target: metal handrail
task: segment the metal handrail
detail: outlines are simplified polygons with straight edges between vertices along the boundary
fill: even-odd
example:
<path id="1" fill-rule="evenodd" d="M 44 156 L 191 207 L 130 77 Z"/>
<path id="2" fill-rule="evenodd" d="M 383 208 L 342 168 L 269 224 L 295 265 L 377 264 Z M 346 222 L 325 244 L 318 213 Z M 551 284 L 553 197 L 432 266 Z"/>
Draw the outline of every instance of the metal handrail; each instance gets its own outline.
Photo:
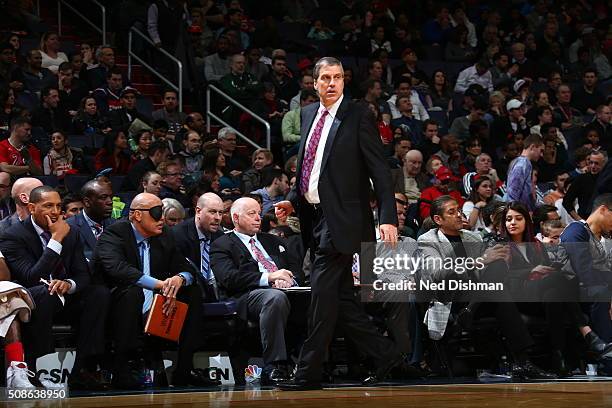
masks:
<path id="1" fill-rule="evenodd" d="M 150 38 L 135 27 L 131 27 L 129 32 L 128 47 L 128 77 L 131 81 L 132 67 L 132 57 L 154 74 L 170 87 L 176 91 L 178 95 L 178 102 L 179 112 L 183 112 L 183 75 L 182 62 L 171 54 L 162 48 L 156 48 L 156 49 L 176 63 L 178 71 L 178 84 L 176 85 L 168 79 L 158 72 L 158 70 L 154 68 L 133 52 L 132 48 L 133 40 L 133 33 L 135 33 L 151 45 L 155 47 L 155 43 Z"/>
<path id="2" fill-rule="evenodd" d="M 97 0 L 88 0 L 93 3 L 99 7 L 102 13 L 102 25 L 101 29 L 97 24 L 94 23 L 88 18 L 82 14 L 70 4 L 69 4 L 67 0 L 58 0 L 57 4 L 58 6 L 58 33 L 61 37 L 62 33 L 62 20 L 61 5 L 63 4 L 72 11 L 83 20 L 99 33 L 102 35 L 102 44 L 105 45 L 107 44 L 106 27 L 106 7 Z"/>
<path id="3" fill-rule="evenodd" d="M 271 128 L 269 122 L 268 122 L 234 99 L 212 84 L 209 84 L 207 88 L 206 96 L 206 100 L 207 112 L 206 110 L 207 119 L 206 124 L 208 133 L 210 134 L 210 118 L 213 118 L 225 126 L 233 128 L 237 136 L 241 137 L 245 141 L 257 149 L 263 148 L 257 144 L 240 132 L 211 111 L 211 90 L 226 100 L 231 104 L 241 109 L 250 115 L 256 120 L 264 125 L 266 129 L 266 148 L 271 149 Z"/>

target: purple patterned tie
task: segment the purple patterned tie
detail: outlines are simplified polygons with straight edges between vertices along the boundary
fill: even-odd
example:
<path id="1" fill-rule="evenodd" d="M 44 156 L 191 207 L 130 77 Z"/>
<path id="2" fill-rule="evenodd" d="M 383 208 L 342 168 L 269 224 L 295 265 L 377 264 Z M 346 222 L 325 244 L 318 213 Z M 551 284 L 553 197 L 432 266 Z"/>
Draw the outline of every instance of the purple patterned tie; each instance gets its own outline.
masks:
<path id="1" fill-rule="evenodd" d="M 274 263 L 268 260 L 260 249 L 256 246 L 254 237 L 249 240 L 251 248 L 256 257 L 257 261 L 261 264 L 268 273 L 276 272 L 278 269 Z"/>
<path id="2" fill-rule="evenodd" d="M 311 173 L 313 168 L 316 154 L 320 140 L 326 117 L 329 112 L 325 109 L 322 113 L 320 118 L 315 127 L 305 152 L 302 164 L 300 183 L 300 189 L 302 194 L 305 194 L 308 190 Z"/>

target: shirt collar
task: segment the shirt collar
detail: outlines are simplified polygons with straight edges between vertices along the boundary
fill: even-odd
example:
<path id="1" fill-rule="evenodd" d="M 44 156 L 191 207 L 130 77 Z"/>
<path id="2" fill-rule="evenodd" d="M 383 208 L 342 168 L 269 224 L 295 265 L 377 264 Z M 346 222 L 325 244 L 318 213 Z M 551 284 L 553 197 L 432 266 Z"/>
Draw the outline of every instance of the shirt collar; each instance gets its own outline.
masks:
<path id="1" fill-rule="evenodd" d="M 250 243 L 251 238 L 255 239 L 255 241 L 259 241 L 257 239 L 257 234 L 250 236 L 239 232 L 234 229 L 234 232 L 239 239 L 246 245 Z"/>
<path id="2" fill-rule="evenodd" d="M 211 238 L 211 234 L 207 235 L 200 230 L 196 222 L 195 217 L 194 218 L 194 222 L 198 237 L 199 240 L 206 239 L 206 240 L 210 240 Z"/>
<path id="3" fill-rule="evenodd" d="M 38 236 L 41 236 L 45 231 L 38 225 L 37 225 L 32 216 L 30 216 L 32 224 Z"/>
<path id="4" fill-rule="evenodd" d="M 343 101 L 344 95 L 342 94 L 338 100 L 328 109 L 327 110 L 331 118 L 334 119 L 336 115 L 340 105 Z M 319 115 L 320 114 L 326 109 L 322 103 L 320 103 L 318 111 Z"/>
<path id="5" fill-rule="evenodd" d="M 133 223 L 131 223 L 131 226 L 133 230 L 136 240 L 136 242 L 137 246 L 141 244 L 143 241 L 147 241 L 147 238 L 144 238 L 138 231 L 135 227 Z"/>
<path id="6" fill-rule="evenodd" d="M 85 220 L 90 227 L 96 227 L 98 224 L 89 217 L 88 216 L 86 213 L 85 209 L 83 209 L 82 213 Z"/>

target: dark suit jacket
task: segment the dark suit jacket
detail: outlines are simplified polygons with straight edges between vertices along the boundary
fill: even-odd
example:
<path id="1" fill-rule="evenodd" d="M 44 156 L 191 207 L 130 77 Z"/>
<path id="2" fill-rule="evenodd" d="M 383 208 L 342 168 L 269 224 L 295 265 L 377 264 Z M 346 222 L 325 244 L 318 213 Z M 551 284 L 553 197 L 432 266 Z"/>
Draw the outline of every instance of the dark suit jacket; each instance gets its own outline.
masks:
<path id="1" fill-rule="evenodd" d="M 187 258 L 194 263 L 200 272 L 201 257 L 200 243 L 193 216 L 192 217 L 171 228 L 177 247 L 182 256 Z M 197 272 L 195 278 L 202 291 L 204 301 L 205 300 L 211 300 L 209 295 L 207 297 L 207 284 L 204 280 L 202 274 Z M 224 235 L 222 231 L 219 231 L 211 236 L 211 247 L 213 241 Z"/>
<path id="2" fill-rule="evenodd" d="M 68 219 L 67 223 L 78 232 L 80 240 L 83 246 L 84 255 L 88 261 L 93 260 L 93 255 L 97 242 L 97 241 L 92 231 L 82 213 Z M 112 218 L 109 218 L 101 223 L 104 229 L 113 224 L 116 220 Z"/>
<path id="3" fill-rule="evenodd" d="M 76 284 L 77 292 L 90 284 L 90 275 L 77 232 L 72 228 L 61 244 L 62 248 L 61 255 L 48 248 L 43 248 L 42 243 L 34 228 L 30 216 L 22 222 L 14 224 L 0 236 L 0 248 L 10 269 L 12 280 L 27 288 L 41 285 L 40 278 L 49 279 L 49 275 L 54 272 L 61 261 L 67 274 L 63 277 L 54 276 L 54 278 L 72 279 Z"/>
<path id="4" fill-rule="evenodd" d="M 11 226 L 20 222 L 19 218 L 16 212 L 10 216 L 0 220 L 0 234 L 1 234 L 10 228 Z"/>
<path id="5" fill-rule="evenodd" d="M 346 254 L 359 252 L 362 242 L 375 242 L 375 233 L 372 212 L 369 203 L 370 177 L 373 181 L 379 210 L 379 219 L 382 224 L 398 224 L 391 177 L 374 117 L 369 111 L 367 105 L 354 103 L 345 97 L 340 105 L 328 135 L 322 161 L 318 188 L 323 212 L 330 230 L 333 244 L 338 251 Z M 296 188 L 287 196 L 299 213 L 302 235 L 306 247 L 308 248 L 312 237 L 313 221 L 313 214 L 299 188 L 302 163 L 307 139 L 320 105 L 312 104 L 301 109 L 301 139 L 298 157 Z"/>
<path id="6" fill-rule="evenodd" d="M 247 315 L 247 294 L 252 290 L 260 288 L 259 283 L 261 276 L 257 261 L 251 255 L 248 249 L 233 231 L 215 240 L 211 246 L 211 267 L 214 273 L 221 295 L 236 300 L 239 315 L 245 320 Z M 300 266 L 281 239 L 273 235 L 265 233 L 258 233 L 257 238 L 278 268 L 290 270 L 296 277 L 298 284 L 302 283 Z M 280 252 L 282 247 L 284 251 Z"/>
<path id="7" fill-rule="evenodd" d="M 143 275 L 139 251 L 136 244 L 136 239 L 130 221 L 126 220 L 121 220 L 108 227 L 100 237 L 94 252 L 94 265 L 95 273 L 103 276 L 110 287 L 126 287 L 135 284 Z M 177 249 L 173 236 L 165 226 L 162 235 L 149 238 L 150 246 L 150 272 L 151 276 L 160 280 L 164 280 L 181 272 L 195 273 L 188 263 Z"/>

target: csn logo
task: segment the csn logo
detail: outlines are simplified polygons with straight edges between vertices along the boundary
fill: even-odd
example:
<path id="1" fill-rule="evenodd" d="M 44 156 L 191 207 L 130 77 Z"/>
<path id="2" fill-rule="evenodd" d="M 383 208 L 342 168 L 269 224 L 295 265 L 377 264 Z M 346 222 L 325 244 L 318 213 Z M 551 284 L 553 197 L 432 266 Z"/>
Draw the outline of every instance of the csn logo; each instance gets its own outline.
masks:
<path id="1" fill-rule="evenodd" d="M 260 379 L 261 377 L 262 369 L 256 365 L 249 365 L 245 370 L 245 380 L 250 383 L 254 382 Z"/>

